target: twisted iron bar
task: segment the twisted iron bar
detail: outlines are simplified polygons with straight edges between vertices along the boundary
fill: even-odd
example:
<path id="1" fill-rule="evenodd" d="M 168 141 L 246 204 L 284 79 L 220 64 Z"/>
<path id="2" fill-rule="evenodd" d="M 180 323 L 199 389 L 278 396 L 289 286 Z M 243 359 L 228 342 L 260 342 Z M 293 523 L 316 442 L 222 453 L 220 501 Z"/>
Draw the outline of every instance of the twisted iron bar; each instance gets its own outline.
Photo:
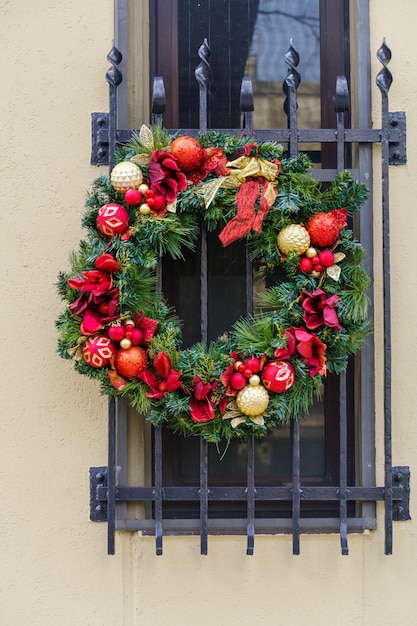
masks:
<path id="1" fill-rule="evenodd" d="M 114 162 L 114 155 L 116 148 L 117 122 L 117 87 L 122 81 L 122 74 L 116 65 L 119 65 L 123 57 L 121 53 L 114 45 L 107 56 L 108 61 L 112 64 L 106 73 L 106 79 L 109 85 L 109 127 L 108 132 L 109 142 L 109 171 L 111 172 Z"/>
<path id="2" fill-rule="evenodd" d="M 300 58 L 298 51 L 293 47 L 293 40 L 291 37 L 290 41 L 290 45 L 288 50 L 284 56 L 284 59 L 288 67 L 287 75 L 283 83 L 283 90 L 286 96 L 283 107 L 286 114 L 288 115 L 289 111 L 289 95 L 291 87 L 296 91 L 301 81 L 301 77 L 297 69 L 296 69 L 299 64 Z"/>
<path id="3" fill-rule="evenodd" d="M 106 79 L 109 84 L 113 87 L 117 87 L 122 81 L 122 74 L 117 66 L 122 62 L 123 56 L 121 52 L 114 46 L 113 46 L 107 56 L 107 60 L 112 64 L 108 70 L 106 74 Z"/>
<path id="4" fill-rule="evenodd" d="M 377 52 L 377 57 L 383 66 L 377 75 L 376 82 L 382 93 L 387 95 L 392 83 L 393 79 L 392 75 L 390 71 L 387 66 L 391 60 L 392 56 L 390 48 L 387 46 L 385 37 L 381 46 Z"/>
<path id="5" fill-rule="evenodd" d="M 195 77 L 199 85 L 199 96 L 200 100 L 199 115 L 199 124 L 200 130 L 207 130 L 208 100 L 208 91 L 211 75 L 211 70 L 209 62 L 210 50 L 208 43 L 207 38 L 204 38 L 203 42 L 199 48 L 198 54 L 201 60 L 195 70 Z"/>

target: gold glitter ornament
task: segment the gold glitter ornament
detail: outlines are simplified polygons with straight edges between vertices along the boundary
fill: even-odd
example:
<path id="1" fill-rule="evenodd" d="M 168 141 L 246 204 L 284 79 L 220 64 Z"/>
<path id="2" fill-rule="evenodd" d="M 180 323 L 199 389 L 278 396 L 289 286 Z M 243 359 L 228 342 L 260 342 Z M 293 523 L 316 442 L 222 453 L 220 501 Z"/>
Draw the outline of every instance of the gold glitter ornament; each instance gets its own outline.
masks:
<path id="1" fill-rule="evenodd" d="M 135 189 L 139 187 L 144 179 L 140 167 L 131 161 L 122 161 L 114 166 L 110 176 L 111 184 L 115 190 L 123 194 L 130 189 Z"/>
<path id="2" fill-rule="evenodd" d="M 267 408 L 269 403 L 269 395 L 267 390 L 262 386 L 258 384 L 254 385 L 251 383 L 238 392 L 236 399 L 236 403 L 242 414 L 253 417 L 262 415 Z"/>
<path id="3" fill-rule="evenodd" d="M 298 224 L 291 224 L 284 227 L 279 233 L 277 239 L 277 244 L 279 249 L 282 254 L 286 255 L 292 252 L 302 255 L 310 246 L 310 237 L 308 231 L 302 226 Z"/>

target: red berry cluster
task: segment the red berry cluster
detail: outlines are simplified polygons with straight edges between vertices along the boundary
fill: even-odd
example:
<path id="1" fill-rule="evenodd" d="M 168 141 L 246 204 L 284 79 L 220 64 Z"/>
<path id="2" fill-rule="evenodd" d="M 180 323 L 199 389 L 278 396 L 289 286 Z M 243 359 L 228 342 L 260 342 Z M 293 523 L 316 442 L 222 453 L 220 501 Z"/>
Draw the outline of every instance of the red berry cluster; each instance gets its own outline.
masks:
<path id="1" fill-rule="evenodd" d="M 234 366 L 235 372 L 231 375 L 230 380 L 230 385 L 234 390 L 239 390 L 246 386 L 247 382 L 253 375 L 258 373 L 261 369 L 262 365 L 261 359 L 257 357 L 249 357 L 245 362 L 239 361 L 235 361 Z"/>
<path id="2" fill-rule="evenodd" d="M 298 271 L 309 274 L 319 275 L 324 269 L 333 265 L 335 258 L 333 252 L 329 250 L 318 251 L 314 248 L 310 247 L 306 251 L 302 257 L 301 255 L 298 267 Z"/>
<path id="3" fill-rule="evenodd" d="M 156 194 L 154 190 L 150 189 L 146 183 L 142 183 L 138 189 L 130 189 L 125 193 L 124 198 L 127 204 L 134 206 L 140 204 L 139 212 L 144 215 L 148 214 L 152 211 L 158 212 L 166 207 L 166 198 L 161 194 Z"/>
<path id="4" fill-rule="evenodd" d="M 118 323 L 113 325 L 108 328 L 108 335 L 111 340 L 116 343 L 119 343 L 121 348 L 128 349 L 132 346 L 138 346 L 144 343 L 144 336 L 143 332 L 140 328 L 136 328 L 133 320 L 127 320 L 124 324 Z"/>

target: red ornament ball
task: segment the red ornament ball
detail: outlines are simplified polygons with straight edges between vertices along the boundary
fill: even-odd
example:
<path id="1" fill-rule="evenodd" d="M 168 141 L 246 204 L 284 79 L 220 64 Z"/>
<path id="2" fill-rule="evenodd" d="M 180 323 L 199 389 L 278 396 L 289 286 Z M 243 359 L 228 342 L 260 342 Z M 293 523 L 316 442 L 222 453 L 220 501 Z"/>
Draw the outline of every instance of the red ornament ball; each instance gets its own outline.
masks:
<path id="1" fill-rule="evenodd" d="M 194 170 L 198 168 L 203 158 L 203 151 L 198 141 L 192 137 L 188 136 L 180 136 L 173 141 L 171 145 L 171 154 L 177 159 L 178 165 L 182 171 L 186 172 Z"/>
<path id="2" fill-rule="evenodd" d="M 290 389 L 294 382 L 295 373 L 292 365 L 286 361 L 272 361 L 265 366 L 262 372 L 262 380 L 263 384 L 268 391 L 278 393 L 282 393 Z"/>
<path id="3" fill-rule="evenodd" d="M 311 273 L 313 270 L 313 264 L 311 259 L 306 257 L 301 257 L 299 263 L 298 267 L 298 271 L 305 273 Z"/>
<path id="4" fill-rule="evenodd" d="M 125 336 L 125 330 L 123 326 L 119 324 L 119 325 L 110 326 L 108 330 L 108 334 L 110 339 L 113 341 L 120 342 Z"/>
<path id="5" fill-rule="evenodd" d="M 321 248 L 330 247 L 335 244 L 339 236 L 339 233 L 346 224 L 343 220 L 343 216 L 340 212 L 344 211 L 344 215 L 347 213 L 342 209 L 336 209 L 327 213 L 323 212 L 319 212 L 311 217 L 307 224 L 307 230 L 310 236 L 311 243 Z"/>
<path id="6" fill-rule="evenodd" d="M 142 344 L 144 340 L 144 335 L 142 330 L 137 328 L 135 328 L 131 331 L 132 333 L 131 341 L 134 346 Z"/>
<path id="7" fill-rule="evenodd" d="M 88 338 L 83 347 L 83 358 L 86 363 L 95 368 L 102 368 L 108 366 L 112 357 L 116 354 L 116 349 L 110 338 L 105 336 L 97 335 Z"/>
<path id="8" fill-rule="evenodd" d="M 97 219 L 97 229 L 103 234 L 108 237 L 113 237 L 114 235 L 123 233 L 128 229 L 129 215 L 124 206 L 114 203 L 110 203 L 101 207 L 98 212 Z"/>
<path id="9" fill-rule="evenodd" d="M 261 367 L 260 360 L 258 357 L 249 357 L 245 362 L 246 368 L 250 369 L 253 373 L 257 373 L 259 372 Z"/>
<path id="10" fill-rule="evenodd" d="M 230 380 L 230 385 L 233 389 L 238 390 L 239 390 L 246 386 L 247 382 L 247 381 L 245 377 L 242 373 L 238 372 L 235 372 L 231 375 Z"/>
<path id="11" fill-rule="evenodd" d="M 120 375 L 126 378 L 133 378 L 137 377 L 139 373 L 145 369 L 148 363 L 147 353 L 142 348 L 135 346 L 129 347 L 131 348 L 118 350 L 115 359 L 115 368 Z"/>
<path id="12" fill-rule="evenodd" d="M 142 196 L 141 192 L 137 189 L 131 189 L 127 190 L 124 196 L 125 202 L 130 205 L 134 206 L 138 204 L 142 201 Z"/>
<path id="13" fill-rule="evenodd" d="M 319 255 L 319 261 L 322 266 L 327 268 L 328 267 L 332 266 L 334 264 L 334 260 L 335 258 L 333 253 L 329 250 L 323 250 Z"/>

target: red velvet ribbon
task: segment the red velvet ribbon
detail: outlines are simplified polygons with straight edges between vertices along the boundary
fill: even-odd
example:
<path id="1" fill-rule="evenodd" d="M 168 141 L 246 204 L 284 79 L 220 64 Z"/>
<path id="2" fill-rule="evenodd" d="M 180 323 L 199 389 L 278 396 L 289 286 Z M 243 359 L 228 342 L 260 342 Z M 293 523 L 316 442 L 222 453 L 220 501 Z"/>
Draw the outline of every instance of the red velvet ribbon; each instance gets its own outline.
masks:
<path id="1" fill-rule="evenodd" d="M 219 238 L 224 247 L 245 236 L 253 229 L 258 234 L 261 230 L 263 221 L 269 210 L 270 206 L 265 196 L 265 193 L 269 183 L 265 178 L 259 179 L 249 179 L 242 183 L 236 195 L 235 201 L 237 208 L 237 213 L 228 223 L 220 233 Z M 258 212 L 255 211 L 255 205 L 260 196 Z"/>

